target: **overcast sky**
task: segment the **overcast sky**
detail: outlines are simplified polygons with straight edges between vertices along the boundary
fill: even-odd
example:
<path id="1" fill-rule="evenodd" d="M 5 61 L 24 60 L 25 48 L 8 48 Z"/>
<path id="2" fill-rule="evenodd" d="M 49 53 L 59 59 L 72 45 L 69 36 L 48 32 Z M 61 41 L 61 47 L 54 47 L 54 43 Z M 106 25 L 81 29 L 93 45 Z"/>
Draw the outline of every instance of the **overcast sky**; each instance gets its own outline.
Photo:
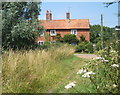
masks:
<path id="1" fill-rule="evenodd" d="M 41 5 L 41 7 L 42 11 L 40 12 L 41 14 L 39 17 L 39 19 L 44 19 L 46 18 L 45 13 L 46 15 L 46 10 L 51 10 L 52 14 L 52 18 L 55 19 L 66 19 L 66 12 L 69 11 L 70 13 L 70 18 L 73 19 L 89 19 L 91 25 L 98 24 L 100 24 L 100 15 L 103 14 L 103 21 L 104 26 L 115 27 L 118 23 L 118 19 L 117 15 L 118 9 L 118 4 L 114 4 L 108 7 L 108 8 L 103 6 L 106 6 L 101 2 L 43 2 Z"/>

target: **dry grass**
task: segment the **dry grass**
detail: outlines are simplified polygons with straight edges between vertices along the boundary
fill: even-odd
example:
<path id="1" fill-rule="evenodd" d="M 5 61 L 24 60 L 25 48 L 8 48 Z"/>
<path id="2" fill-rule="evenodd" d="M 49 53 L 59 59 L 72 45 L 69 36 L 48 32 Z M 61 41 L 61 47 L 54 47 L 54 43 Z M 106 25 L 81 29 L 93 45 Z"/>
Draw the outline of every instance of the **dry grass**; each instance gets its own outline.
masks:
<path id="1" fill-rule="evenodd" d="M 66 71 L 66 70 L 70 70 L 68 68 L 64 69 L 65 65 L 61 61 L 67 58 L 71 58 L 69 57 L 72 56 L 74 51 L 73 48 L 67 45 L 64 45 L 58 48 L 54 47 L 49 49 L 48 51 L 42 50 L 43 51 L 37 50 L 32 50 L 24 52 L 19 51 L 15 52 L 11 51 L 7 51 L 3 53 L 2 58 L 3 72 L 2 70 L 3 84 L 3 93 L 9 92 L 20 93 L 29 93 L 33 92 L 37 93 L 44 92 L 53 85 L 57 83 L 60 79 L 62 77 L 63 77 Z"/>

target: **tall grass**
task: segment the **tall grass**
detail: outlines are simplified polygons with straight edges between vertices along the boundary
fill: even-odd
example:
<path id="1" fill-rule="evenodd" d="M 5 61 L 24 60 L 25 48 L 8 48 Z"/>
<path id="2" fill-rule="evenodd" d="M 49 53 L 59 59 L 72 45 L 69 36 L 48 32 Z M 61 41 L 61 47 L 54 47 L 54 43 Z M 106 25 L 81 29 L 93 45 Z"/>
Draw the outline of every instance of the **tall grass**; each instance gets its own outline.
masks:
<path id="1" fill-rule="evenodd" d="M 48 51 L 42 50 L 32 50 L 24 52 L 18 51 L 15 52 L 11 51 L 5 51 L 2 55 L 2 61 L 3 69 L 2 73 L 3 83 L 3 93 L 11 92 L 18 93 L 34 93 L 46 92 L 46 88 L 47 89 L 51 87 L 55 84 L 63 77 L 65 73 L 68 69 L 63 68 L 66 66 L 61 62 L 66 58 L 70 58 L 73 54 L 74 51 L 73 48 L 67 45 L 62 45 L 64 46 L 50 48 Z"/>

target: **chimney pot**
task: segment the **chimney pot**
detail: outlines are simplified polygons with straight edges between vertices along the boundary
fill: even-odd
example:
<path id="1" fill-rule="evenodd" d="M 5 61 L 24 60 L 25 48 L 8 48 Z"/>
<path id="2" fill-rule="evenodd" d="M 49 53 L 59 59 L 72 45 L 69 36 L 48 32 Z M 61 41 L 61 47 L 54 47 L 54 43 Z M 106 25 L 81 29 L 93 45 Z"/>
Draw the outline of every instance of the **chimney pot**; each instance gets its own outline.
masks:
<path id="1" fill-rule="evenodd" d="M 66 14 L 66 19 L 70 19 L 70 13 L 68 11 Z"/>
<path id="2" fill-rule="evenodd" d="M 50 13 L 47 9 L 46 12 L 46 20 L 52 20 L 52 14 L 50 10 Z"/>
<path id="3" fill-rule="evenodd" d="M 49 13 L 48 9 L 47 11 L 46 9 L 46 13 Z"/>

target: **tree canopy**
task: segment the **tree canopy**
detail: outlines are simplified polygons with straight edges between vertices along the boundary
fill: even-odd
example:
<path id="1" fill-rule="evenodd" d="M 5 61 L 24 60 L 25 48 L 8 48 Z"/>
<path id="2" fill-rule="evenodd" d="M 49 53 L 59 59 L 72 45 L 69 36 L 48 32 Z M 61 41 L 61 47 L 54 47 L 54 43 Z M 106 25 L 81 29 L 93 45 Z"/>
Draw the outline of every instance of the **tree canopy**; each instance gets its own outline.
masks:
<path id="1" fill-rule="evenodd" d="M 40 6 L 41 2 L 2 2 L 2 46 L 4 49 L 13 48 L 13 49 L 30 48 L 34 43 L 35 37 L 39 34 L 42 28 L 42 27 L 39 26 L 38 21 L 38 15 L 39 15 L 41 10 L 39 6 Z"/>
<path id="2" fill-rule="evenodd" d="M 90 40 L 92 43 L 96 43 L 100 41 L 101 39 L 100 40 L 101 35 L 100 31 L 101 33 L 101 26 L 99 25 L 91 25 L 90 28 Z M 110 39 L 114 36 L 112 36 L 114 31 L 114 29 L 107 27 L 103 26 L 103 37 L 105 41 Z"/>

